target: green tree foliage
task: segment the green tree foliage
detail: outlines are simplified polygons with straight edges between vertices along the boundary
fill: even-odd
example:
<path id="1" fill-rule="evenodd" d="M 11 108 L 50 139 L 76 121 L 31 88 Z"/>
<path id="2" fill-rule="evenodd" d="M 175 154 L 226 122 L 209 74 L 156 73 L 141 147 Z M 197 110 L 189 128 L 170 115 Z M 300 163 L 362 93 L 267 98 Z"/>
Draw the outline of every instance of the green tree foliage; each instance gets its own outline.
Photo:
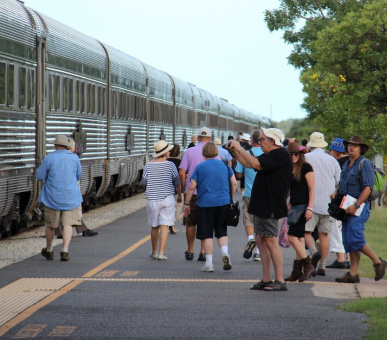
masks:
<path id="1" fill-rule="evenodd" d="M 386 119 L 387 101 L 387 11 L 386 0 L 354 0 L 338 1 L 328 0 L 324 1 L 310 0 L 283 0 L 279 9 L 272 11 L 266 11 L 265 19 L 270 30 L 284 30 L 283 39 L 295 47 L 288 58 L 290 64 L 301 70 L 301 81 L 304 86 L 303 90 L 307 95 L 302 106 L 307 110 L 310 118 L 314 119 L 318 131 L 325 133 L 327 140 L 337 137 L 348 138 L 352 135 L 359 135 L 378 151 L 386 151 L 387 147 L 386 133 L 387 123 Z"/>
<path id="2" fill-rule="evenodd" d="M 363 8 L 364 4 L 369 3 L 371 0 L 345 0 L 341 1 L 333 0 L 282 0 L 280 8 L 272 11 L 267 10 L 265 13 L 265 20 L 270 31 L 282 30 L 284 32 L 283 37 L 284 41 L 292 45 L 294 49 L 288 58 L 290 64 L 299 69 L 305 69 L 315 64 L 315 59 L 311 56 L 310 43 L 317 39 L 317 34 L 325 28 L 342 21 L 347 14 L 353 11 L 355 12 Z"/>
<path id="3" fill-rule="evenodd" d="M 359 135 L 380 152 L 387 150 L 387 140 L 382 137 L 387 136 L 387 9 L 385 0 L 375 0 L 356 13 L 349 13 L 343 21 L 321 31 L 318 35 L 316 40 L 310 43 L 311 56 L 316 62 L 314 66 L 303 71 L 301 80 L 304 85 L 304 91 L 308 95 L 303 106 L 316 118 L 315 122 L 322 127 L 323 132 L 333 135 L 340 131 L 343 138 L 348 138 L 352 135 Z"/>

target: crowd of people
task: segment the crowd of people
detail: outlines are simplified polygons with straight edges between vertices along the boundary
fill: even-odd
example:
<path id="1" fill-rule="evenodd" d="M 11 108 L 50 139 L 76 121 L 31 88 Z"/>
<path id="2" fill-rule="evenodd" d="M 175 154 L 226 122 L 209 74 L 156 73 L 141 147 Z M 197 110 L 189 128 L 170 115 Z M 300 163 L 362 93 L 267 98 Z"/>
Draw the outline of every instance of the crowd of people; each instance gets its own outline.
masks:
<path id="1" fill-rule="evenodd" d="M 154 144 L 154 159 L 145 165 L 141 181 L 144 186 L 147 199 L 147 222 L 151 229 L 151 258 L 157 260 L 168 260 L 165 251 L 169 233 L 176 234 L 175 225 L 182 212 L 186 235 L 187 247 L 184 256 L 189 262 L 194 259 L 194 239 L 200 240 L 200 250 L 197 260 L 205 262 L 201 270 L 205 272 L 214 272 L 213 253 L 213 236 L 217 241 L 221 253 L 224 271 L 232 269 L 231 260 L 228 247 L 227 218 L 230 202 L 236 191 L 238 179 L 243 196 L 243 219 L 247 240 L 242 256 L 262 263 L 262 277 L 250 289 L 270 291 L 287 291 L 287 282 L 305 281 L 316 275 L 326 276 L 326 269 L 349 269 L 344 276 L 336 278 L 337 283 L 360 283 L 358 272 L 361 253 L 370 258 L 374 266 L 376 282 L 385 276 L 387 263 L 375 254 L 365 239 L 364 228 L 370 214 L 369 196 L 372 190 L 374 181 L 373 164 L 363 156 L 368 150 L 368 146 L 359 136 L 353 136 L 347 141 L 337 137 L 333 140 L 328 151 L 324 135 L 319 132 L 311 133 L 309 140 L 286 139 L 281 130 L 273 128 L 254 130 L 252 134 L 240 133 L 236 139 L 231 135 L 223 146 L 219 138 L 213 141 L 210 129 L 202 127 L 180 159 L 180 146 L 161 140 Z M 36 174 L 38 181 L 44 181 L 39 200 L 45 207 L 46 237 L 47 246 L 40 252 L 48 261 L 53 259 L 52 241 L 56 231 L 63 235 L 62 261 L 69 261 L 68 250 L 72 233 L 72 226 L 82 226 L 81 194 L 78 183 L 81 175 L 80 159 L 72 151 L 75 142 L 62 134 L 54 140 L 55 151 L 45 157 Z M 292 272 L 285 278 L 283 271 L 283 254 L 278 241 L 280 221 L 288 216 L 288 236 L 295 253 Z M 345 209 L 346 216 L 341 222 L 328 214 L 328 204 L 338 196 L 351 195 L 356 201 Z M 333 264 L 325 265 L 329 252 L 337 254 Z M 272 264 L 274 269 L 274 278 L 271 274 Z"/>

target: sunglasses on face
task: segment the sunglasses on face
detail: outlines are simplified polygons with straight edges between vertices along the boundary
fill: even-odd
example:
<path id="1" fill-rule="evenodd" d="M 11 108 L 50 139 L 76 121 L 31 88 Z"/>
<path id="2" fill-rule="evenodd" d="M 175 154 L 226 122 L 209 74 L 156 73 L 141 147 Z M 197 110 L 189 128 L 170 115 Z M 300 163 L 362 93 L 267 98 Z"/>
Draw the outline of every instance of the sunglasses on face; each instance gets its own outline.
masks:
<path id="1" fill-rule="evenodd" d="M 299 152 L 290 152 L 291 156 L 299 156 Z"/>

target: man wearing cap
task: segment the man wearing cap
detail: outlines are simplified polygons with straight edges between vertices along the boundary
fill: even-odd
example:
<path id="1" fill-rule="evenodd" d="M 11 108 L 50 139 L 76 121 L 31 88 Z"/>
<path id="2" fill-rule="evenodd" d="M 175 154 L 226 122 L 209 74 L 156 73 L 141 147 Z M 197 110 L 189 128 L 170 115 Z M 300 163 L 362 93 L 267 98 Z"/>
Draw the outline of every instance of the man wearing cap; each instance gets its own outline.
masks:
<path id="1" fill-rule="evenodd" d="M 231 167 L 232 157 L 228 150 L 224 149 L 221 144 L 221 140 L 219 138 L 215 138 L 214 143 L 216 144 L 218 151 L 220 159 L 225 163 Z"/>
<path id="2" fill-rule="evenodd" d="M 337 269 L 350 269 L 350 264 L 348 260 L 348 256 L 345 252 L 342 240 L 342 233 L 341 231 L 342 227 L 342 223 L 340 220 L 336 220 L 331 233 L 329 233 L 329 252 L 333 252 L 336 253 L 337 259 L 331 264 L 326 266 L 326 268 Z M 335 138 L 330 146 L 330 153 L 339 163 L 341 170 L 345 163 L 349 158 L 345 150 L 343 140 L 342 138 Z"/>
<path id="3" fill-rule="evenodd" d="M 251 195 L 251 192 L 255 177 L 257 172 L 253 169 L 244 167 L 239 161 L 235 169 L 236 177 L 238 179 L 245 177 L 245 189 L 243 197 L 243 220 L 247 237 L 247 244 L 244 251 L 243 256 L 244 258 L 249 259 L 253 254 L 253 261 L 261 261 L 260 255 L 254 237 L 254 221 L 253 223 L 254 216 L 248 213 L 248 209 Z M 251 136 L 251 148 L 249 152 L 252 156 L 257 157 L 263 153 L 260 145 L 259 138 L 260 134 L 259 130 L 254 130 Z"/>
<path id="4" fill-rule="evenodd" d="M 81 216 L 78 208 L 83 200 L 77 181 L 80 180 L 82 171 L 80 161 L 77 155 L 67 148 L 72 146 L 70 139 L 64 135 L 58 135 L 54 141 L 55 151 L 46 156 L 36 172 L 36 177 L 38 181 L 44 181 L 42 189 L 38 201 L 45 206 L 44 212 L 46 228 L 45 231 L 47 247 L 42 249 L 41 254 L 48 260 L 53 260 L 54 254 L 52 247 L 55 231 L 60 223 L 63 227 L 63 247 L 61 253 L 61 261 L 69 261 L 68 250 L 72 235 L 72 225 L 81 225 Z"/>
<path id="5" fill-rule="evenodd" d="M 254 157 L 244 150 L 237 141 L 230 142 L 229 148 L 237 159 L 243 166 L 257 170 L 252 189 L 248 212 L 254 216 L 254 229 L 256 236 L 255 240 L 260 251 L 262 263 L 263 275 L 262 280 L 250 288 L 254 290 L 283 291 L 288 289 L 283 276 L 283 255 L 278 243 L 279 225 L 279 219 L 283 217 L 287 216 L 287 205 L 286 201 L 290 183 L 293 166 L 290 154 L 283 146 L 281 142 L 284 140 L 284 135 L 279 129 L 271 128 L 268 129 L 262 128 L 259 139 L 263 153 L 258 157 Z M 273 262 L 275 274 L 275 281 L 271 281 L 271 262 Z"/>
<path id="6" fill-rule="evenodd" d="M 313 168 L 315 176 L 315 199 L 312 214 L 312 218 L 308 220 L 305 226 L 305 243 L 310 252 L 312 265 L 316 268 L 318 263 L 317 275 L 325 276 L 325 266 L 329 251 L 329 234 L 335 226 L 335 219 L 328 214 L 328 205 L 331 201 L 330 196 L 335 189 L 339 182 L 341 170 L 338 162 L 324 151 L 327 144 L 322 133 L 316 131 L 310 135 L 310 140 L 307 146 L 312 150 L 304 156 L 306 160 Z M 311 234 L 317 228 L 320 242 L 319 251 L 317 251 L 314 239 Z"/>
<path id="7" fill-rule="evenodd" d="M 190 185 L 191 176 L 197 165 L 205 160 L 202 154 L 202 150 L 205 143 L 211 140 L 211 131 L 207 127 L 203 127 L 199 130 L 197 138 L 199 143 L 197 145 L 186 150 L 182 159 L 179 169 L 179 176 L 182 187 L 182 191 L 186 194 Z M 187 249 L 185 256 L 186 260 L 193 260 L 194 256 L 194 243 L 196 235 L 197 215 L 197 208 L 196 204 L 197 200 L 197 191 L 196 188 L 190 202 L 190 214 L 186 217 L 183 218 L 183 223 L 186 227 Z M 201 242 L 201 247 L 198 261 L 206 261 L 203 240 Z M 220 160 L 219 155 L 215 158 Z"/>

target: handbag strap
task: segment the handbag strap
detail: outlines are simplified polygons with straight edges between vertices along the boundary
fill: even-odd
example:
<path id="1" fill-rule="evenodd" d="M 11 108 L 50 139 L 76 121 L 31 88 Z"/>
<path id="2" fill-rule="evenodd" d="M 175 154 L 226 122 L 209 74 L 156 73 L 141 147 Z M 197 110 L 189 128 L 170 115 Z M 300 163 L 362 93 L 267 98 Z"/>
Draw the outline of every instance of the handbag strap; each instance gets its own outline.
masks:
<path id="1" fill-rule="evenodd" d="M 231 185 L 231 181 L 229 176 L 228 175 L 229 175 L 228 166 L 226 163 L 224 163 L 226 167 L 227 171 L 227 176 L 229 185 L 230 200 L 230 204 L 234 203 L 233 202 L 232 198 Z"/>

